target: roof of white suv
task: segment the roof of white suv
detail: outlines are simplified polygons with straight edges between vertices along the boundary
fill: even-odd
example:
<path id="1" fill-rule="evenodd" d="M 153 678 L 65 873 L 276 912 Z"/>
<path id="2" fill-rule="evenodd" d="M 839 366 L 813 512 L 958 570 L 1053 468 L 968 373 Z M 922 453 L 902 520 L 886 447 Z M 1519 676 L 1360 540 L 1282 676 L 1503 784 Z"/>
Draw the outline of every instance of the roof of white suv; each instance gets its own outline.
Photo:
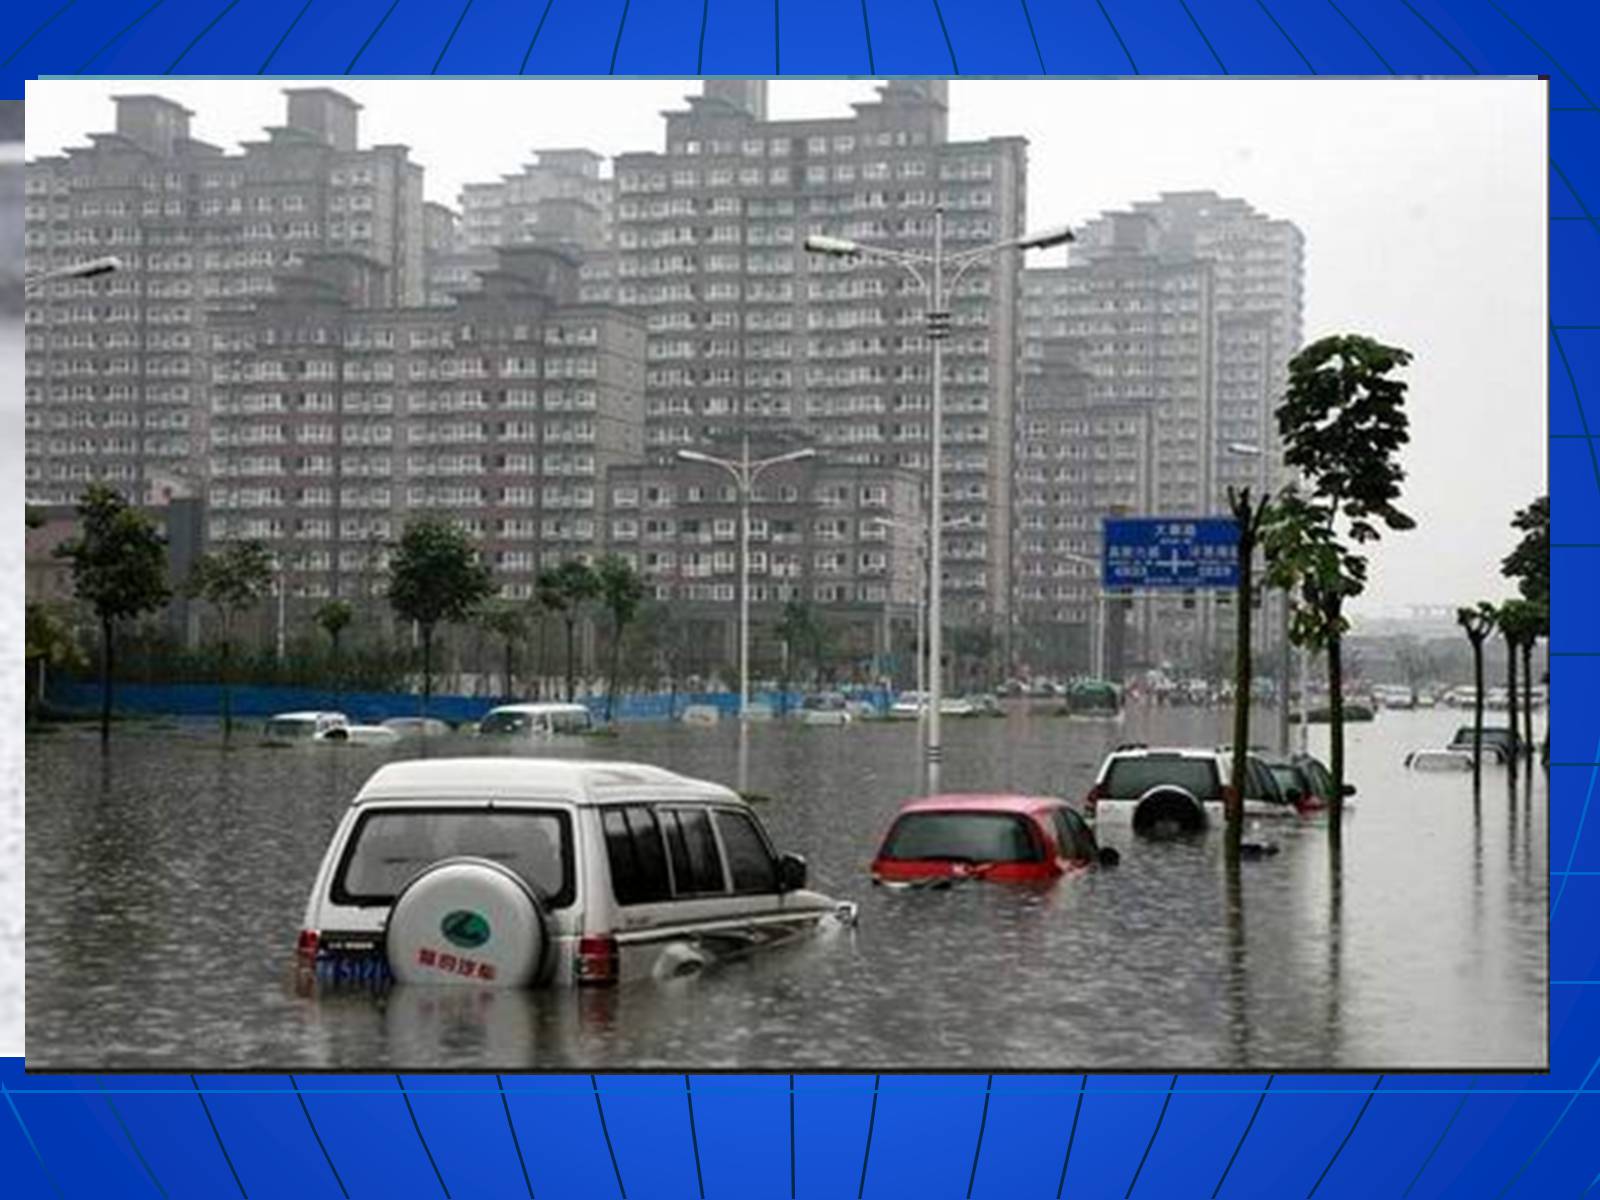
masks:
<path id="1" fill-rule="evenodd" d="M 357 804 L 375 800 L 508 799 L 560 799 L 582 805 L 632 798 L 649 799 L 665 796 L 742 801 L 737 792 L 720 785 L 687 777 L 648 764 L 570 759 L 470 757 L 405 761 L 386 764 L 370 777 L 352 803 Z M 638 796 L 641 788 L 649 789 L 651 796 Z"/>

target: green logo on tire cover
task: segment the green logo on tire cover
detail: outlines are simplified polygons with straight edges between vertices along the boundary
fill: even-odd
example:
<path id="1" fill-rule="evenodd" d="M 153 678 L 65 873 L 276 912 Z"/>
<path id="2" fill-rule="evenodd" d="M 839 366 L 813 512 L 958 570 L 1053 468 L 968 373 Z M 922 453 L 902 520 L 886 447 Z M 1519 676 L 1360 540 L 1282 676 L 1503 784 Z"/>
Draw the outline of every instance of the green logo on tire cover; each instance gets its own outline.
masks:
<path id="1" fill-rule="evenodd" d="M 486 918 L 479 913 L 467 910 L 456 910 L 446 914 L 441 923 L 441 931 L 444 937 L 456 946 L 467 948 L 476 948 L 486 943 L 490 937 L 490 928 Z"/>

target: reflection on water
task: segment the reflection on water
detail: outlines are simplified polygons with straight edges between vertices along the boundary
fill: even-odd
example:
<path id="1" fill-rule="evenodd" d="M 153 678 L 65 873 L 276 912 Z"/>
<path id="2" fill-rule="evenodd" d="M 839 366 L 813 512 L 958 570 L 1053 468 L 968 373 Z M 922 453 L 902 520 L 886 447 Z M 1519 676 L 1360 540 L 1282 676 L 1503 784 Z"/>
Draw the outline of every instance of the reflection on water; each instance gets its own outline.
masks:
<path id="1" fill-rule="evenodd" d="M 772 796 L 759 810 L 781 847 L 807 855 L 815 887 L 862 903 L 860 928 L 693 979 L 603 992 L 523 994 L 397 990 L 387 996 L 297 997 L 287 970 L 312 874 L 347 799 L 385 756 L 421 753 L 328 746 L 268 750 L 243 737 L 226 751 L 209 723 L 117 731 L 107 761 L 92 731 L 57 730 L 28 742 L 27 1055 L 32 1067 L 539 1068 L 708 1067 L 1539 1068 L 1546 1062 L 1546 781 L 1540 770 L 1514 787 L 1491 767 L 1475 799 L 1468 776 L 1402 770 L 1405 750 L 1447 740 L 1455 713 L 1390 713 L 1348 731 L 1349 777 L 1361 789 L 1337 849 L 1318 823 L 1265 822 L 1247 836 L 1281 843 L 1281 853 L 1227 870 L 1218 835 L 1194 844 L 1139 845 L 1122 829 L 1101 830 L 1123 863 L 1044 891 L 980 885 L 907 893 L 873 889 L 865 868 L 897 804 L 918 791 L 918 728 L 912 723 L 825 728 L 756 724 L 743 754 L 735 728 L 628 727 L 619 739 L 563 746 L 554 753 L 642 759 Z M 946 721 L 943 784 L 949 790 L 1031 790 L 1081 799 L 1105 750 L 1120 740 L 1216 744 L 1226 713 L 1134 712 L 1121 727 L 1018 712 L 1004 720 Z M 430 744 L 429 755 L 504 752 L 463 737 Z"/>

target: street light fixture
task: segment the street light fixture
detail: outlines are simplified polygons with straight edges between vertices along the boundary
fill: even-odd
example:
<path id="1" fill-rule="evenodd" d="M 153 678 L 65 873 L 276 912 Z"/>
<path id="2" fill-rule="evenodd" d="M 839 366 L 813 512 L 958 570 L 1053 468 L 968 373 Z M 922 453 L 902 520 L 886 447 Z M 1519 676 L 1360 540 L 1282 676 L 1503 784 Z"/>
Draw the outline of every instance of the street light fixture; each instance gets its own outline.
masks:
<path id="1" fill-rule="evenodd" d="M 30 275 L 25 275 L 25 287 L 65 279 L 91 278 L 121 270 L 123 266 L 122 260 L 114 256 L 106 256 L 47 270 Z"/>
<path id="2" fill-rule="evenodd" d="M 942 633 L 942 535 L 943 531 L 942 458 L 943 379 L 942 344 L 949 336 L 951 317 L 948 305 L 966 271 L 978 263 L 1009 250 L 1043 249 L 1075 240 L 1072 231 L 1066 226 L 1053 227 L 1004 241 L 947 255 L 944 246 L 944 205 L 934 209 L 934 239 L 932 253 L 875 246 L 826 235 L 812 234 L 803 243 L 809 252 L 852 260 L 870 258 L 899 266 L 911 276 L 927 299 L 926 330 L 932 345 L 932 376 L 929 545 L 929 719 L 925 733 L 930 792 L 937 792 L 941 756 L 940 721 L 943 690 Z M 947 261 L 954 272 L 947 285 L 945 278 Z"/>
<path id="3" fill-rule="evenodd" d="M 741 509 L 739 653 L 740 659 L 740 716 L 741 728 L 749 721 L 749 511 L 751 494 L 755 481 L 766 469 L 780 464 L 805 460 L 817 456 L 815 448 L 805 448 L 757 460 L 750 459 L 749 435 L 745 434 L 742 439 L 740 459 L 726 459 L 688 449 L 678 449 L 677 456 L 680 460 L 716 466 L 726 471 L 733 477 L 739 492 Z"/>
<path id="4" fill-rule="evenodd" d="M 1284 589 L 1280 609 L 1280 623 L 1279 700 L 1277 717 L 1279 750 L 1285 754 L 1289 753 L 1291 739 L 1289 713 L 1292 693 L 1290 683 L 1292 653 L 1289 634 L 1291 603 L 1289 589 Z M 1268 493 L 1268 473 L 1269 459 L 1262 446 L 1244 442 L 1227 442 L 1224 447 L 1227 453 L 1238 456 L 1260 458 L 1260 485 L 1263 496 Z M 1302 711 L 1301 732 L 1301 751 L 1307 750 L 1308 724 Z M 1302 710 L 1306 707 L 1304 696 L 1305 665 L 1303 650 L 1300 659 Z"/>

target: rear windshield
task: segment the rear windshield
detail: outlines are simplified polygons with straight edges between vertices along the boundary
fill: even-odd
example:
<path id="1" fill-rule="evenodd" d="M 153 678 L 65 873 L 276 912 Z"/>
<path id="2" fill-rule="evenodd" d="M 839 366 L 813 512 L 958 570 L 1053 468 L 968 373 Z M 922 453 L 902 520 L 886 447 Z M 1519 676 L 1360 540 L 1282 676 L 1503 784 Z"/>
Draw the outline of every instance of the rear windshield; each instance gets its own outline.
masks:
<path id="1" fill-rule="evenodd" d="M 1041 852 L 1022 818 L 1006 814 L 925 812 L 909 814 L 900 818 L 891 830 L 880 855 L 883 859 L 905 861 L 934 860 L 969 862 L 1028 862 L 1041 860 Z"/>
<path id="2" fill-rule="evenodd" d="M 1171 756 L 1144 756 L 1114 760 L 1103 785 L 1103 795 L 1113 799 L 1137 799 L 1154 787 L 1165 785 L 1181 787 L 1201 800 L 1218 799 L 1219 792 L 1215 766 L 1211 759 Z"/>
<path id="3" fill-rule="evenodd" d="M 553 732 L 560 734 L 587 732 L 591 727 L 590 714 L 586 711 L 579 712 L 561 712 L 551 714 L 548 719 Z"/>
<path id="4" fill-rule="evenodd" d="M 518 874 L 552 909 L 570 904 L 573 897 L 570 821 L 566 813 L 558 810 L 454 809 L 374 810 L 360 817 L 332 885 L 334 903 L 352 905 L 390 904 L 407 882 L 426 867 L 442 859 L 466 855 L 494 860 Z"/>
<path id="5" fill-rule="evenodd" d="M 1291 791 L 1299 792 L 1303 795 L 1311 790 L 1302 776 L 1299 768 L 1291 764 L 1274 765 L 1270 768 L 1280 791 L 1286 796 Z"/>

